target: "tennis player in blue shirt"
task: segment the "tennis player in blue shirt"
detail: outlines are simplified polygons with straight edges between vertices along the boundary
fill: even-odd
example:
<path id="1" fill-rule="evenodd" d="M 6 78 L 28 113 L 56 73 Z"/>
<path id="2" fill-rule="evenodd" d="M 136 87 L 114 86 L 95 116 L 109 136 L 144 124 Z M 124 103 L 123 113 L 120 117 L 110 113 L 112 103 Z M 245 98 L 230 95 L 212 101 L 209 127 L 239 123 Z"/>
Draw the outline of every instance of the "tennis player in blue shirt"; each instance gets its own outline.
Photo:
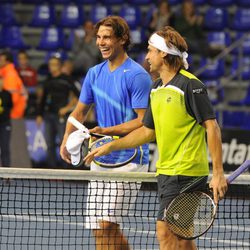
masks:
<path id="1" fill-rule="evenodd" d="M 138 64 L 128 56 L 127 51 L 130 44 L 130 33 L 128 25 L 125 20 L 117 16 L 110 16 L 100 21 L 96 24 L 96 43 L 101 53 L 104 60 L 102 63 L 90 68 L 84 80 L 78 104 L 70 115 L 79 121 L 84 122 L 88 111 L 92 104 L 94 104 L 98 126 L 89 131 L 93 132 L 111 135 L 125 135 L 134 130 L 142 126 L 142 119 L 148 104 L 149 95 L 151 87 L 151 79 L 148 73 Z M 96 249 L 117 249 L 121 249 L 125 250 L 130 249 L 126 238 L 120 229 L 121 215 L 130 209 L 129 205 L 136 195 L 132 192 L 138 192 L 130 188 L 126 187 L 124 183 L 104 183 L 90 182 L 88 197 L 88 205 L 86 223 L 86 227 L 93 229 L 94 234 L 96 241 Z M 144 145 L 139 148 L 137 156 L 133 161 L 126 165 L 115 169 L 109 169 L 100 167 L 91 162 L 91 170 L 100 171 L 128 171 L 143 172 L 148 171 L 148 158 L 149 152 L 148 145 Z M 75 130 L 71 124 L 67 123 L 65 134 L 60 150 L 61 157 L 70 164 L 70 156 L 66 149 L 65 145 L 69 134 Z M 120 193 L 126 191 L 126 196 Z M 128 198 L 130 202 L 125 202 Z"/>

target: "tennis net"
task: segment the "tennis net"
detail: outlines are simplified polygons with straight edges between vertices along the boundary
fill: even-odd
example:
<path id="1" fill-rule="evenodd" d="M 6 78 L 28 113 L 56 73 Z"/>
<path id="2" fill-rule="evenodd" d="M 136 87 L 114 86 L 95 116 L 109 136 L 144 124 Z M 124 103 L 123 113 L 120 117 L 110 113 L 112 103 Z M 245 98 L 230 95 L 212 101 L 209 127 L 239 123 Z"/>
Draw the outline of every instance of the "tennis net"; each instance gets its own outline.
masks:
<path id="1" fill-rule="evenodd" d="M 27 249 L 31 250 L 36 249 L 57 249 L 63 250 L 84 249 L 95 249 L 95 243 L 91 228 L 86 225 L 89 211 L 99 202 L 97 197 L 92 201 L 88 199 L 87 187 L 90 182 L 96 184 L 97 196 L 103 195 L 102 182 L 111 183 L 109 193 L 112 195 L 112 184 L 123 183 L 121 190 L 122 202 L 119 206 L 121 210 L 120 226 L 130 245 L 131 249 L 159 249 L 156 237 L 155 225 L 158 207 L 156 180 L 153 173 L 104 173 L 79 170 L 20 169 L 8 168 L 0 168 L 0 250 Z M 240 177 L 230 186 L 225 199 L 220 202 L 217 217 L 213 226 L 208 232 L 197 240 L 198 249 L 250 249 L 250 175 Z M 120 203 L 120 199 L 116 198 L 114 202 Z M 109 213 L 108 208 L 105 217 Z"/>

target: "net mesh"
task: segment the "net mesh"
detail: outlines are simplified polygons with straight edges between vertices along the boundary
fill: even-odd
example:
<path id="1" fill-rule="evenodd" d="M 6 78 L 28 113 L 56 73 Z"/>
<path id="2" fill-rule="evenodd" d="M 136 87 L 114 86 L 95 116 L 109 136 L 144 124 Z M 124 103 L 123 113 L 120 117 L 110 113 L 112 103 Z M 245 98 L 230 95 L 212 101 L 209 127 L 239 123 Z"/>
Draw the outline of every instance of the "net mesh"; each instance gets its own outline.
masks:
<path id="1" fill-rule="evenodd" d="M 131 249 L 159 249 L 156 237 L 155 225 L 158 207 L 156 178 L 150 173 L 102 173 L 86 171 L 70 170 L 6 169 L 0 168 L 0 249 L 26 249 L 71 249 L 95 249 L 95 241 L 93 235 L 93 221 L 87 225 L 88 218 L 92 216 L 101 219 L 108 217 L 120 224 L 120 228 L 127 239 Z M 196 240 L 199 249 L 250 249 L 250 176 L 238 179 L 237 184 L 231 184 L 226 198 L 220 202 L 217 217 L 213 225 L 206 234 Z M 103 207 L 96 207 L 98 198 L 91 200 L 89 196 L 102 196 L 104 183 L 111 189 L 105 187 L 114 199 L 105 201 Z M 119 209 L 118 216 L 114 216 L 111 202 L 116 204 Z M 117 195 L 112 193 L 114 185 L 120 190 Z M 111 209 L 105 209 L 105 203 Z M 90 183 L 94 184 L 89 187 Z"/>

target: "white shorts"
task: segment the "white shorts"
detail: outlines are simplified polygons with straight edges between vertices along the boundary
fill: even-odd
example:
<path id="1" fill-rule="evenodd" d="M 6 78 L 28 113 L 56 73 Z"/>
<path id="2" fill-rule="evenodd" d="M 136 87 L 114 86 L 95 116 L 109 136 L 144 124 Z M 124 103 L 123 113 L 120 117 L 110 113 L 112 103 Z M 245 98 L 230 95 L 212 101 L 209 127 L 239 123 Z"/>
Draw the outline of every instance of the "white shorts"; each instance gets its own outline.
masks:
<path id="1" fill-rule="evenodd" d="M 133 208 L 138 193 L 141 186 L 140 183 L 119 182 L 113 181 L 106 182 L 102 181 L 90 181 L 88 185 L 88 194 L 87 199 L 86 214 L 85 227 L 89 229 L 96 229 L 100 228 L 99 223 L 101 221 L 107 221 L 119 224 L 121 224 L 123 216 L 128 216 L 129 210 Z M 142 165 L 133 163 L 129 163 L 129 164 L 123 167 L 128 168 L 135 170 L 135 169 L 139 170 L 137 172 L 148 172 L 148 165 Z M 111 171 L 120 171 L 121 167 L 116 169 L 112 169 Z M 96 166 L 92 167 L 95 168 Z"/>

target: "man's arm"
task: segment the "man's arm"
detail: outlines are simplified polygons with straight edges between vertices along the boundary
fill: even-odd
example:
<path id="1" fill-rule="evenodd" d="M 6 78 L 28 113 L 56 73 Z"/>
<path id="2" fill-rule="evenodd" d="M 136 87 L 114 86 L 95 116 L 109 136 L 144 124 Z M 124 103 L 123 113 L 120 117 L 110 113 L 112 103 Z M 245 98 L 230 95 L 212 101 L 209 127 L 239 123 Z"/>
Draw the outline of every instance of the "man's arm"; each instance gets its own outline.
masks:
<path id="1" fill-rule="evenodd" d="M 222 162 L 222 149 L 221 134 L 219 126 L 216 120 L 215 119 L 211 119 L 204 122 L 203 125 L 206 129 L 207 135 L 207 141 L 210 154 L 211 154 L 213 171 L 212 174 L 212 178 L 210 182 L 209 187 L 213 189 L 214 199 L 217 204 L 219 200 L 223 198 L 227 190 L 227 184 L 226 179 L 224 176 L 224 172 Z"/>
<path id="2" fill-rule="evenodd" d="M 144 116 L 146 109 L 135 109 L 134 111 L 136 112 L 137 116 L 137 118 L 121 124 L 114 126 L 105 128 L 97 127 L 94 128 L 90 130 L 90 132 L 95 133 L 105 134 L 110 135 L 125 135 L 138 128 L 142 126 L 143 125 L 142 120 Z"/>
<path id="3" fill-rule="evenodd" d="M 113 141 L 110 143 L 104 145 L 104 146 L 97 148 L 86 156 L 83 160 L 88 164 L 90 164 L 94 157 L 108 154 L 113 151 L 118 150 L 130 148 L 134 148 L 138 146 L 155 140 L 155 131 L 144 126 L 141 127 L 133 131 L 124 137 L 121 138 Z"/>
<path id="4" fill-rule="evenodd" d="M 37 125 L 40 126 L 42 124 L 43 120 L 43 115 L 45 104 L 46 97 L 47 93 L 45 90 L 45 83 L 43 83 L 42 86 L 39 86 L 39 90 L 37 94 L 37 105 L 36 109 L 37 113 L 36 120 Z"/>
<path id="5" fill-rule="evenodd" d="M 64 107 L 60 108 L 58 112 L 59 114 L 59 116 L 64 116 L 68 113 L 71 112 L 76 105 L 78 101 L 77 95 L 76 97 L 72 91 L 71 90 L 69 98 L 69 102 Z"/>
<path id="6" fill-rule="evenodd" d="M 71 133 L 77 129 L 71 124 L 72 123 L 67 122 L 65 131 L 62 143 L 60 147 L 60 154 L 63 160 L 64 160 L 69 163 L 71 163 L 69 154 L 66 149 L 66 143 L 67 139 L 70 134 Z M 75 108 L 70 115 L 71 116 L 72 116 L 80 122 L 82 123 L 84 122 L 90 106 L 80 102 L 78 102 Z"/>

